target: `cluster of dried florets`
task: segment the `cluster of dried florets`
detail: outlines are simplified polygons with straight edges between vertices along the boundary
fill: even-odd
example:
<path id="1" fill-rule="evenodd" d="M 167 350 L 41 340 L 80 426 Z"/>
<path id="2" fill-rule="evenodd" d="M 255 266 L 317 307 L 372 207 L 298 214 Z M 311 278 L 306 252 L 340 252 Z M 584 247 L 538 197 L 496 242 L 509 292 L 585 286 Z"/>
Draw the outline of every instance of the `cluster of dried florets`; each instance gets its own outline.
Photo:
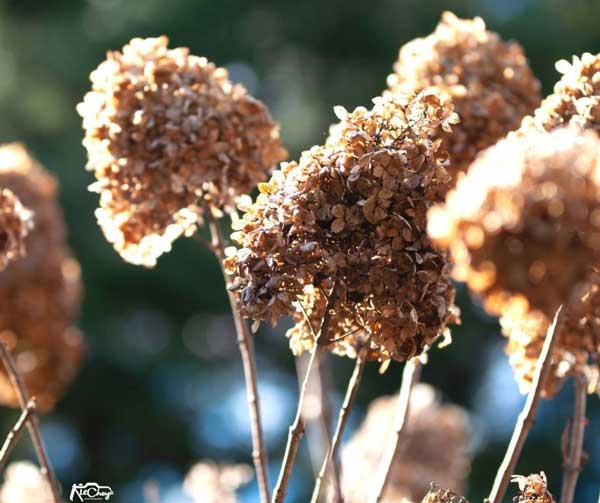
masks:
<path id="1" fill-rule="evenodd" d="M 544 472 L 539 473 L 541 474 L 534 474 L 527 476 L 516 475 L 512 477 L 512 482 L 518 483 L 520 494 L 512 500 L 516 503 L 556 503 L 552 495 L 548 490 L 547 478 Z"/>
<path id="2" fill-rule="evenodd" d="M 9 263 L 24 256 L 25 252 L 24 240 L 27 235 L 33 226 L 33 216 L 32 212 L 25 208 L 14 194 L 9 189 L 0 189 L 0 271 L 4 269 Z"/>
<path id="3" fill-rule="evenodd" d="M 0 186 L 7 187 L 29 208 L 34 212 L 35 225 L 25 240 L 26 256 L 10 264 L 0 274 L 0 337 L 12 352 L 30 394 L 36 397 L 39 411 L 49 410 L 71 379 L 79 366 L 83 348 L 82 337 L 73 324 L 78 312 L 81 299 L 80 265 L 72 258 L 65 241 L 64 220 L 56 201 L 57 193 L 56 181 L 19 145 L 8 145 L 0 148 Z M 0 375 L 0 403 L 16 406 L 18 401 L 7 375 L 2 371 Z"/>
<path id="4" fill-rule="evenodd" d="M 578 317 L 594 298 L 583 290 L 600 255 L 600 140 L 593 132 L 585 132 L 576 127 L 559 129 L 549 133 L 515 133 L 486 151 L 476 160 L 468 174 L 448 196 L 444 206 L 431 209 L 428 232 L 435 242 L 450 249 L 454 265 L 453 274 L 457 280 L 466 281 L 472 290 L 482 295 L 486 309 L 493 314 L 504 315 L 502 323 L 506 334 L 511 338 L 508 348 L 519 378 L 525 389 L 531 379 L 547 327 L 559 305 L 570 303 L 567 311 L 573 320 L 569 327 L 562 330 L 553 356 L 555 369 L 563 373 L 591 350 L 594 354 L 599 349 L 594 314 L 590 312 L 591 322 L 580 324 Z M 556 387 L 547 382 L 545 391 L 550 394 Z"/>
<path id="5" fill-rule="evenodd" d="M 203 58 L 190 55 L 186 48 L 167 49 L 168 39 L 162 38 L 134 39 L 119 52 L 110 52 L 106 60 L 91 74 L 92 88 L 78 107 L 86 133 L 84 142 L 89 158 L 87 168 L 95 173 L 97 181 L 90 188 L 100 194 L 100 206 L 96 214 L 105 235 L 124 259 L 133 263 L 153 266 L 158 256 L 167 251 L 178 236 L 192 232 L 199 221 L 204 205 L 218 210 L 230 208 L 237 197 L 250 192 L 257 183 L 266 179 L 273 165 L 288 155 L 280 144 L 278 128 L 261 102 L 248 95 L 244 87 L 230 82 L 226 71 Z"/>
<path id="6" fill-rule="evenodd" d="M 593 129 L 600 134 L 600 54 L 596 55 L 585 53 L 581 57 L 573 56 L 571 65 L 565 60 L 557 61 L 556 68 L 563 75 L 554 88 L 554 92 L 545 98 L 532 117 L 527 117 L 523 122 L 523 130 L 532 127 L 541 130 L 549 131 L 561 125 L 572 124 L 587 129 Z"/>
<path id="7" fill-rule="evenodd" d="M 417 384 L 411 396 L 406 434 L 402 441 L 402 446 L 391 468 L 389 481 L 383 496 L 383 501 L 401 501 L 403 497 L 411 501 L 421 501 L 429 489 L 431 481 L 460 493 L 464 492 L 466 479 L 470 468 L 468 415 L 461 407 L 441 403 L 433 388 L 425 384 Z M 397 397 L 390 396 L 378 398 L 370 405 L 364 422 L 342 451 L 343 472 L 342 485 L 344 494 L 348 496 L 349 501 L 367 501 L 372 486 L 371 482 L 377 471 L 382 452 L 390 440 Z"/>
<path id="8" fill-rule="evenodd" d="M 451 97 L 461 122 L 450 134 L 444 135 L 443 147 L 450 153 L 452 160 L 451 176 L 455 177 L 466 170 L 479 151 L 490 146 L 511 131 L 518 127 L 523 117 L 533 112 L 540 102 L 540 85 L 530 69 L 522 48 L 517 42 L 504 42 L 497 33 L 487 31 L 483 19 L 463 20 L 446 11 L 434 33 L 424 38 L 419 38 L 403 46 L 393 72 L 388 78 L 388 86 L 393 93 L 416 92 L 434 86 Z"/>
<path id="9" fill-rule="evenodd" d="M 4 481 L 0 489 L 0 503 L 27 503 L 38 502 L 42 503 L 54 501 L 49 483 L 38 467 L 27 461 L 13 462 L 7 467 L 4 473 Z"/>
<path id="10" fill-rule="evenodd" d="M 252 471 L 250 467 L 246 465 L 218 465 L 211 461 L 203 461 L 196 464 L 190 469 L 185 479 L 183 488 L 185 493 L 197 503 L 237 503 L 236 492 L 237 488 L 245 484 L 251 480 L 252 476 Z"/>
<path id="11" fill-rule="evenodd" d="M 438 487 L 435 483 L 432 483 L 429 491 L 422 500 L 421 503 L 469 503 L 464 497 L 449 490 L 442 489 Z"/>
<path id="12" fill-rule="evenodd" d="M 373 358 L 403 360 L 414 356 L 436 339 L 447 323 L 454 320 L 454 290 L 449 279 L 445 255 L 432 245 L 426 233 L 426 217 L 428 209 L 443 198 L 449 179 L 446 169 L 447 154 L 440 150 L 435 134 L 439 126 L 448 129 L 457 120 L 450 103 L 431 90 L 413 98 L 389 97 L 375 99 L 373 109 L 358 108 L 350 114 L 341 107 L 335 110 L 341 122 L 325 146 L 316 146 L 303 153 L 299 162 L 284 163 L 268 183 L 259 184 L 260 194 L 254 204 L 248 204 L 232 238 L 241 246 L 237 251 L 230 250 L 225 266 L 233 278 L 232 289 L 245 316 L 274 323 L 281 316 L 298 314 L 298 303 L 312 295 L 307 311 L 316 304 L 315 314 L 328 313 L 329 319 L 321 340 L 326 344 L 334 340 L 347 328 L 357 327 L 367 334 Z M 301 336 L 295 350 L 299 352 L 311 343 Z M 342 352 L 348 352 L 344 342 L 338 349 Z M 312 324 L 317 330 L 322 320 Z"/>

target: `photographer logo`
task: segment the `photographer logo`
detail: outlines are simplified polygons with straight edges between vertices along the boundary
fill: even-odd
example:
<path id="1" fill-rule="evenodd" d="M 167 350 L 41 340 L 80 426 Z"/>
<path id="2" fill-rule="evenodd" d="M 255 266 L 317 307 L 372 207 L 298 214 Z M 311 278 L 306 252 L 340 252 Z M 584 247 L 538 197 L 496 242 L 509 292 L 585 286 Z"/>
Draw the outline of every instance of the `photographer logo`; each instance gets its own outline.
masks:
<path id="1" fill-rule="evenodd" d="M 103 501 L 108 501 L 114 494 L 114 492 L 110 486 L 99 485 L 98 483 L 94 482 L 86 482 L 88 483 L 73 484 L 70 494 L 69 499 L 72 502 L 76 502 L 80 503 L 84 502 Z"/>

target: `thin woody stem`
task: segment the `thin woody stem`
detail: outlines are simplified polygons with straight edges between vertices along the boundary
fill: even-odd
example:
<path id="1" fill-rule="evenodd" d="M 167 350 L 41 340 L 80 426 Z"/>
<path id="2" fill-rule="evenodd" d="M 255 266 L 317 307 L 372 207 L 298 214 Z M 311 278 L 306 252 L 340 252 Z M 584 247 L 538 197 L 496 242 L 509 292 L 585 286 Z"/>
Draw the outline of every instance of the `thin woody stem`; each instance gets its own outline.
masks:
<path id="1" fill-rule="evenodd" d="M 237 336 L 237 342 L 242 359 L 247 398 L 251 422 L 251 429 L 253 449 L 252 454 L 262 503 L 268 503 L 270 499 L 266 455 L 260 411 L 255 356 L 253 340 L 248 326 L 238 310 L 235 297 L 227 288 L 227 292 L 235 325 Z M 225 257 L 225 241 L 217 222 L 211 212 L 210 208 L 206 207 L 205 214 L 211 236 L 212 249 L 218 260 L 227 286 L 228 288 L 230 282 L 224 268 L 223 261 Z"/>
<path id="2" fill-rule="evenodd" d="M 319 361 L 325 349 L 325 345 L 321 344 L 321 340 L 324 334 L 328 332 L 331 316 L 331 312 L 336 300 L 336 285 L 334 285 L 331 293 L 328 299 L 324 317 L 316 340 L 314 345 L 302 384 L 299 397 L 295 419 L 289 429 L 288 439 L 280 472 L 273 496 L 272 503 L 283 503 L 285 496 L 289 479 L 300 443 L 305 430 L 305 425 L 302 413 L 309 382 L 317 361 Z"/>
<path id="3" fill-rule="evenodd" d="M 529 431 L 533 425 L 541 397 L 541 392 L 550 370 L 551 357 L 558 331 L 560 333 L 562 305 L 557 311 L 547 333 L 541 353 L 538 360 L 533 381 L 524 406 L 519 416 L 504 458 L 498 470 L 492 489 L 488 498 L 490 503 L 501 503 L 522 450 Z"/>
<path id="4" fill-rule="evenodd" d="M 337 424 L 332 441 L 315 482 L 315 486 L 312 494 L 311 503 L 317 503 L 321 488 L 322 482 L 332 462 L 336 459 L 343 433 L 346 424 L 363 375 L 367 354 L 367 348 L 362 348 L 358 353 L 353 373 L 349 381 L 344 401 L 340 410 Z"/>
<path id="5" fill-rule="evenodd" d="M 582 468 L 584 431 L 587 423 L 586 415 L 587 381 L 583 374 L 577 374 L 575 377 L 575 392 L 574 413 L 569 444 L 568 457 L 564 462 L 564 472 L 560 503 L 573 503 L 578 476 Z"/>
<path id="6" fill-rule="evenodd" d="M 61 491 L 53 469 L 50 463 L 45 449 L 43 443 L 39 429 L 39 422 L 35 409 L 29 413 L 26 423 L 28 429 L 40 464 L 40 470 L 42 474 L 48 480 L 53 497 L 54 503 L 59 503 L 62 501 L 61 496 Z M 17 368 L 14 360 L 9 350 L 4 342 L 0 341 L 0 356 L 17 396 L 20 406 L 23 411 L 27 410 L 29 402 L 29 396 L 21 376 Z"/>
<path id="7" fill-rule="evenodd" d="M 413 387 L 419 381 L 420 377 L 422 364 L 418 358 L 413 358 L 405 363 L 402 378 L 402 382 L 398 398 L 397 408 L 395 414 L 393 426 L 393 440 L 388 446 L 384 453 L 378 468 L 375 489 L 369 501 L 372 503 L 378 503 L 382 501 L 383 495 L 389 479 L 392 467 L 397 455 L 406 426 L 408 421 L 410 405 L 410 398 Z"/>
<path id="8" fill-rule="evenodd" d="M 8 460 L 8 458 L 14 447 L 20 438 L 28 420 L 33 412 L 35 412 L 36 404 L 33 398 L 28 401 L 26 408 L 22 412 L 19 418 L 11 430 L 8 434 L 2 447 L 0 450 L 0 473 L 2 473 Z"/>

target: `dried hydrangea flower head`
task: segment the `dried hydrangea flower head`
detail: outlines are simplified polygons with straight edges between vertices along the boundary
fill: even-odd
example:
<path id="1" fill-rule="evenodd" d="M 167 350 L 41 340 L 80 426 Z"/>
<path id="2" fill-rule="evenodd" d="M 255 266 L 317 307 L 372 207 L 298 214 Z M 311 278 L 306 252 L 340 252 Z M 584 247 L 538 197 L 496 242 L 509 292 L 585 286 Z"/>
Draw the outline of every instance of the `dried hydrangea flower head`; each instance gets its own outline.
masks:
<path id="1" fill-rule="evenodd" d="M 573 56 L 571 64 L 562 59 L 556 63 L 556 68 L 562 75 L 561 79 L 555 85 L 554 92 L 545 98 L 532 117 L 527 117 L 523 122 L 523 129 L 531 127 L 548 131 L 566 124 L 572 124 L 587 129 L 593 129 L 600 134 L 600 54 L 594 55 L 585 52 L 581 57 Z"/>
<path id="2" fill-rule="evenodd" d="M 418 383 L 411 396 L 406 437 L 391 469 L 389 482 L 383 496 L 383 501 L 401 501 L 403 497 L 411 501 L 420 501 L 428 491 L 432 481 L 459 493 L 463 492 L 470 467 L 469 440 L 469 420 L 465 410 L 455 405 L 441 403 L 435 389 L 425 383 Z M 381 455 L 392 434 L 394 413 L 398 397 L 386 396 L 377 399 L 371 403 L 363 423 L 342 451 L 342 488 L 349 501 L 367 501 L 372 488 L 371 482 L 377 472 Z"/>
<path id="3" fill-rule="evenodd" d="M 25 238 L 33 226 L 33 213 L 24 207 L 16 196 L 8 189 L 0 189 L 0 271 L 4 269 L 6 265 L 15 260 L 25 255 Z"/>
<path id="4" fill-rule="evenodd" d="M 427 494 L 422 500 L 421 503 L 469 503 L 464 497 L 457 494 L 449 490 L 440 489 L 435 483 L 431 483 L 431 487 L 429 492 Z"/>
<path id="5" fill-rule="evenodd" d="M 95 213 L 105 235 L 126 261 L 153 267 L 158 256 L 167 251 L 178 236 L 192 232 L 201 217 L 203 205 L 215 209 L 229 209 L 240 195 L 250 192 L 257 183 L 266 179 L 272 166 L 288 156 L 280 143 L 278 127 L 272 120 L 264 104 L 248 95 L 244 87 L 230 82 L 226 71 L 203 58 L 191 55 L 186 48 L 169 49 L 167 36 L 158 38 L 134 39 L 120 51 L 109 52 L 106 60 L 91 74 L 92 88 L 78 107 L 86 133 L 84 142 L 89 158 L 87 169 L 94 172 L 97 181 L 90 188 L 100 194 L 100 208 Z"/>
<path id="6" fill-rule="evenodd" d="M 249 482 L 252 478 L 252 471 L 250 467 L 246 465 L 218 465 L 211 461 L 203 461 L 196 464 L 190 469 L 185 479 L 183 488 L 185 493 L 197 503 L 237 503 L 236 492 L 237 488 Z"/>
<path id="7" fill-rule="evenodd" d="M 230 250 L 225 265 L 233 280 L 231 288 L 238 300 L 241 312 L 247 317 L 274 323 L 282 316 L 297 316 L 298 302 L 315 290 L 333 304 L 328 330 L 321 336 L 325 344 L 335 339 L 340 327 L 357 326 L 368 334 L 373 358 L 403 360 L 414 356 L 434 341 L 456 314 L 453 308 L 454 290 L 449 279 L 445 254 L 432 246 L 426 232 L 426 210 L 442 199 L 449 181 L 446 169 L 447 157 L 435 135 L 439 125 L 448 129 L 457 119 L 449 102 L 432 90 L 411 98 L 379 97 L 371 111 L 361 107 L 348 114 L 341 106 L 335 110 L 342 122 L 325 146 L 316 146 L 302 154 L 299 162 L 284 163 L 267 184 L 259 184 L 260 193 L 256 201 L 241 208 L 246 213 L 235 225 L 232 239 L 240 245 L 238 250 Z M 301 351 L 308 341 L 298 343 L 297 352 Z"/>
<path id="8" fill-rule="evenodd" d="M 513 499 L 514 503 L 556 503 L 548 488 L 547 479 L 544 471 L 539 474 L 534 474 L 527 476 L 514 475 L 511 480 L 513 482 L 518 484 L 520 494 Z"/>
<path id="9" fill-rule="evenodd" d="M 511 135 L 483 153 L 474 163 L 470 171 L 448 196 L 445 205 L 431 209 L 429 221 L 429 233 L 436 242 L 449 248 L 455 265 L 453 272 L 455 279 L 467 282 L 470 288 L 482 296 L 486 308 L 491 314 L 502 315 L 503 332 L 509 337 L 508 351 L 523 391 L 529 386 L 548 325 L 559 305 L 568 303 L 566 320 L 553 355 L 554 372 L 545 386 L 545 394 L 554 394 L 566 374 L 599 350 L 595 306 L 598 300 L 589 283 L 600 253 L 600 140 L 594 133 L 574 127 L 557 129 L 550 133 L 539 133 L 533 130 Z"/>
<path id="10" fill-rule="evenodd" d="M 0 489 L 0 503 L 28 503 L 37 502 L 44 503 L 53 501 L 53 495 L 49 483 L 38 467 L 28 461 L 12 462 L 6 469 L 4 476 L 4 481 Z"/>
<path id="11" fill-rule="evenodd" d="M 388 78 L 388 86 L 392 92 L 417 92 L 432 86 L 451 96 L 461 122 L 449 135 L 444 135 L 443 148 L 450 153 L 452 160 L 451 176 L 456 177 L 461 172 L 465 172 L 479 151 L 492 145 L 509 132 L 517 128 L 524 117 L 533 112 L 541 100 L 540 85 L 530 69 L 522 47 L 517 42 L 504 42 L 497 33 L 488 31 L 483 20 L 478 17 L 471 20 L 460 19 L 450 12 L 445 12 L 435 31 L 427 37 L 416 39 L 402 46 L 393 73 Z"/>
<path id="12" fill-rule="evenodd" d="M 72 257 L 66 245 L 65 225 L 61 209 L 57 203 L 57 183 L 53 176 L 36 162 L 20 144 L 0 146 L 0 186 L 9 188 L 15 196 L 34 212 L 35 224 L 25 239 L 26 256 L 8 265 L 0 274 L 0 339 L 7 344 L 13 355 L 30 394 L 36 396 L 39 411 L 50 410 L 78 369 L 83 349 L 82 336 L 73 325 L 78 314 L 81 298 L 81 284 L 79 264 Z M 0 403 L 17 407 L 18 401 L 5 370 L 0 369 Z"/>

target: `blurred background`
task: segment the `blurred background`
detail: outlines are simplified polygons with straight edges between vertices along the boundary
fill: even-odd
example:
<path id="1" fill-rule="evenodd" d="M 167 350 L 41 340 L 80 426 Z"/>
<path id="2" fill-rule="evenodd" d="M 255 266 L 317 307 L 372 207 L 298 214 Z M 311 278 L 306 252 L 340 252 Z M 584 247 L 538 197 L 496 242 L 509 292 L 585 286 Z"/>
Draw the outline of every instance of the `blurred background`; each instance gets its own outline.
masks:
<path id="1" fill-rule="evenodd" d="M 74 108 L 89 87 L 88 76 L 110 49 L 120 49 L 130 38 L 168 34 L 172 46 L 184 46 L 229 69 L 231 77 L 268 104 L 293 159 L 304 149 L 322 142 L 333 118 L 332 107 L 366 105 L 383 90 L 399 47 L 410 39 L 432 32 L 443 10 L 450 9 L 462 17 L 483 16 L 490 29 L 521 42 L 547 95 L 557 78 L 554 61 L 584 52 L 600 51 L 600 3 L 594 0 L 502 0 L 461 0 L 450 2 L 427 0 L 282 0 L 260 1 L 238 0 L 0 0 L 0 142 L 23 141 L 40 161 L 59 177 L 72 248 L 82 266 L 86 297 L 80 323 L 89 347 L 83 369 L 54 412 L 43 419 L 43 434 L 58 474 L 67 492 L 73 482 L 94 481 L 112 486 L 116 495 L 111 501 L 131 503 L 143 502 L 142 486 L 149 479 L 159 484 L 162 503 L 190 502 L 181 492 L 181 482 L 189 467 L 200 458 L 251 463 L 249 427 L 241 366 L 223 284 L 215 258 L 195 240 L 179 240 L 153 271 L 125 264 L 104 239 L 94 219 L 97 196 L 86 191 L 93 178 L 86 170 L 81 125 Z M 422 378 L 440 389 L 445 399 L 463 406 L 472 414 L 472 449 L 474 458 L 467 495 L 473 501 L 480 501 L 488 492 L 524 398 L 519 393 L 506 358 L 497 320 L 487 317 L 462 286 L 458 288 L 464 324 L 453 329 L 453 344 L 433 351 Z M 297 398 L 296 364 L 284 336 L 284 323 L 274 329 L 263 326 L 256 338 L 264 426 L 274 484 Z M 543 403 L 516 473 L 546 472 L 556 494 L 561 480 L 560 434 L 571 412 L 572 386 L 570 382 L 553 402 Z M 590 397 L 585 447 L 592 457 L 581 477 L 576 500 L 581 503 L 596 501 L 600 487 L 600 400 Z M 358 427 L 371 399 L 398 390 L 402 367 L 394 363 L 383 377 L 375 364 L 368 365 L 347 433 Z M 304 442 L 291 484 L 290 502 L 305 502 L 313 486 L 310 459 Z M 335 416 L 354 362 L 330 356 L 332 399 Z M 0 413 L 1 431 L 8 431 L 18 413 L 4 408 Z M 258 495 L 254 481 L 241 489 L 242 502 L 255 503 Z M 13 458 L 34 457 L 26 440 Z"/>

